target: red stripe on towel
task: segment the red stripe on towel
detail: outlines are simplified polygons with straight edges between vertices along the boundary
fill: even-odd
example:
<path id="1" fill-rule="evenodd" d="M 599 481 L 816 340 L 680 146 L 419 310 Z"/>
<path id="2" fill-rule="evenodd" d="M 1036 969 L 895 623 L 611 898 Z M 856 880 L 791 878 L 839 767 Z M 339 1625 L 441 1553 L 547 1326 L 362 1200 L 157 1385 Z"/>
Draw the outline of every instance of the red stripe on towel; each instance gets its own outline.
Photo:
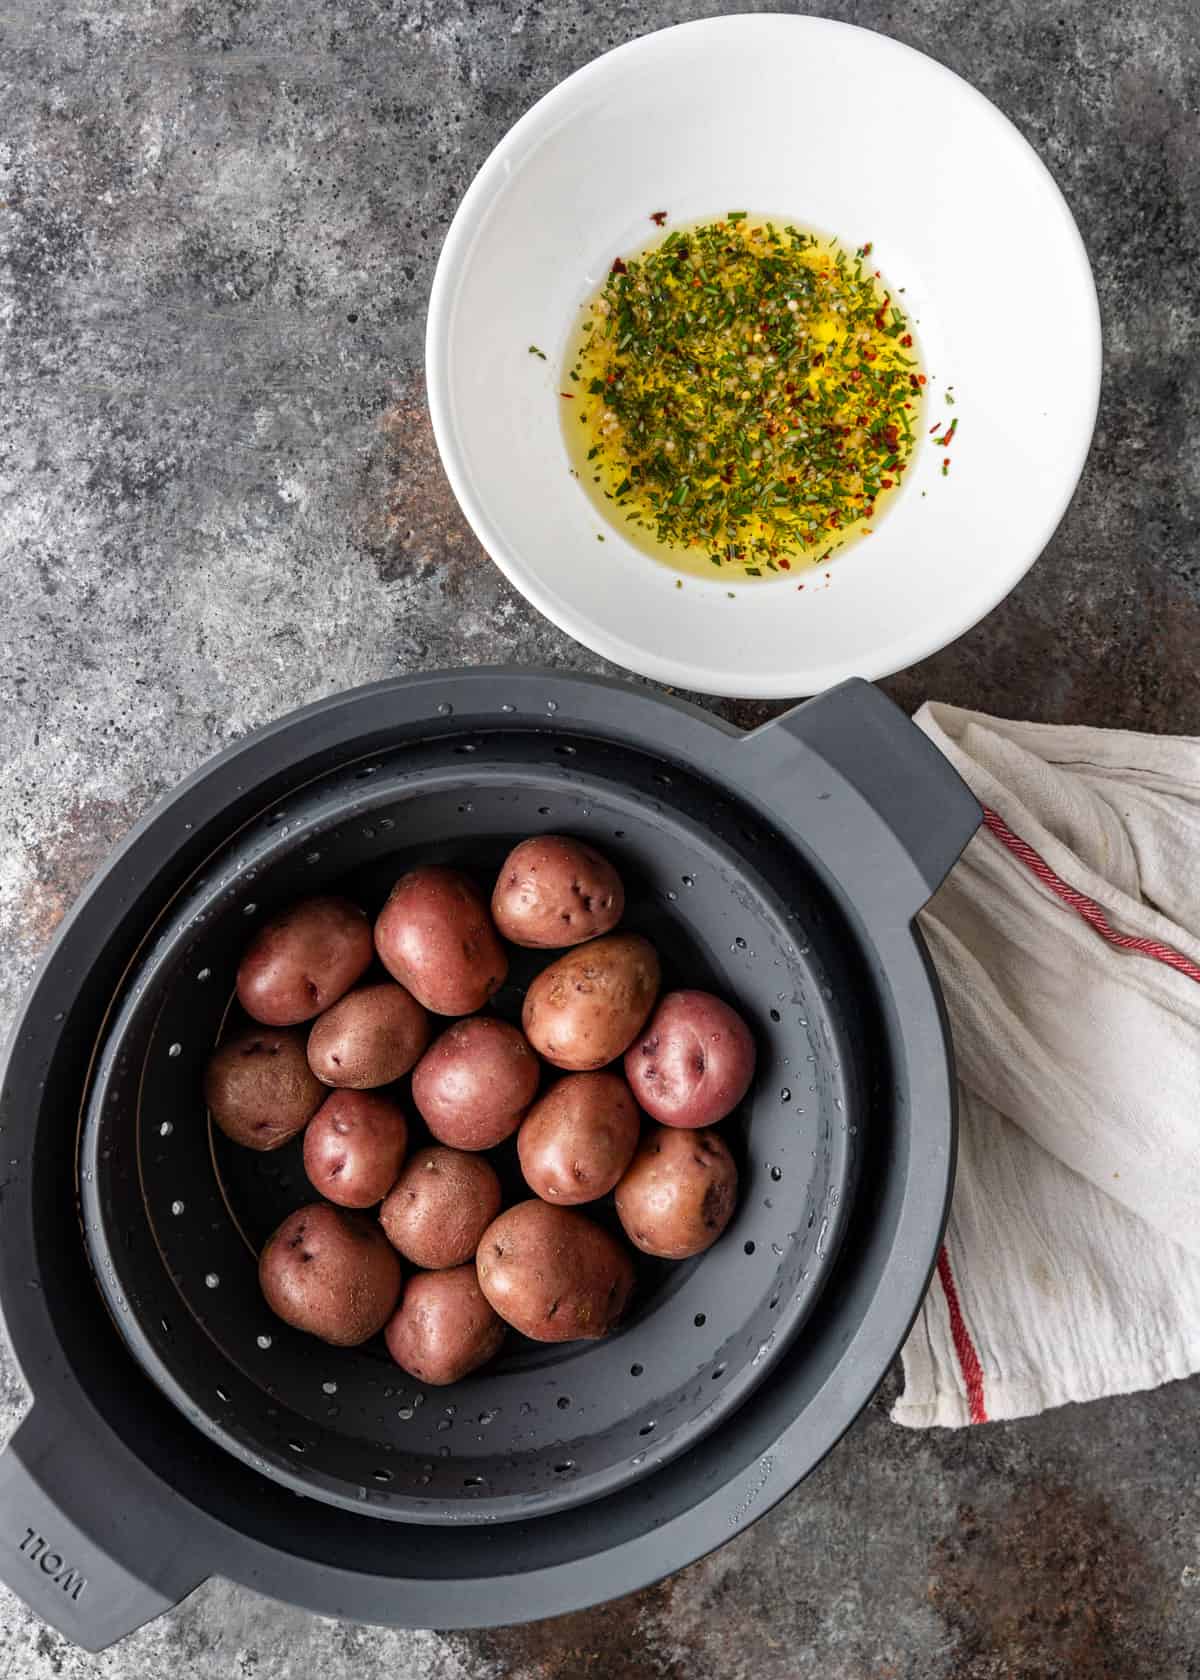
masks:
<path id="1" fill-rule="evenodd" d="M 1097 902 L 1063 881 L 1036 851 L 1025 841 L 1015 834 L 995 811 L 984 806 L 984 823 L 990 832 L 1041 882 L 1091 926 L 1102 938 L 1115 947 L 1145 956 L 1171 967 L 1195 982 L 1200 983 L 1200 966 L 1174 948 L 1159 941 L 1120 933 L 1112 927 L 1105 912 Z"/>
<path id="2" fill-rule="evenodd" d="M 947 1304 L 953 1343 L 966 1389 L 970 1423 L 980 1423 L 989 1421 L 985 1405 L 983 1372 L 973 1340 L 964 1320 L 947 1250 L 944 1244 L 938 1249 L 937 1272 Z"/>

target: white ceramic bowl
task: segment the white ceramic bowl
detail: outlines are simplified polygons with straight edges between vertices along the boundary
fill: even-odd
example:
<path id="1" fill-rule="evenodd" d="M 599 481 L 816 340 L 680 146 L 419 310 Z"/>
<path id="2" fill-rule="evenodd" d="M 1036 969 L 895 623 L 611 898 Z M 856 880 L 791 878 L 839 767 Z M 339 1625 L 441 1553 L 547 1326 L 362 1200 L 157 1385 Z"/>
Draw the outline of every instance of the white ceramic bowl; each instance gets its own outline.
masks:
<path id="1" fill-rule="evenodd" d="M 1100 338 L 1097 299 L 1085 251 L 1067 206 L 1035 152 L 986 98 L 934 61 L 880 34 L 815 18 L 758 15 L 717 18 L 653 33 L 601 57 L 559 85 L 514 125 L 477 174 L 449 230 L 435 277 L 427 330 L 427 378 L 434 429 L 449 480 L 480 541 L 515 586 L 554 623 L 609 659 L 665 683 L 718 694 L 773 697 L 817 692 L 848 675 L 881 676 L 928 655 L 973 625 L 1015 585 L 1051 537 L 1082 470 L 1099 402 Z M 886 517 L 823 570 L 760 583 L 686 579 L 634 548 L 602 520 L 569 469 L 560 418 L 563 355 L 580 306 L 619 255 L 644 246 L 656 234 L 648 215 L 664 208 L 675 225 L 739 207 L 821 229 L 854 246 L 872 240 L 876 261 L 915 319 L 930 383 L 925 428 L 958 417 L 949 475 L 927 437 Z"/>

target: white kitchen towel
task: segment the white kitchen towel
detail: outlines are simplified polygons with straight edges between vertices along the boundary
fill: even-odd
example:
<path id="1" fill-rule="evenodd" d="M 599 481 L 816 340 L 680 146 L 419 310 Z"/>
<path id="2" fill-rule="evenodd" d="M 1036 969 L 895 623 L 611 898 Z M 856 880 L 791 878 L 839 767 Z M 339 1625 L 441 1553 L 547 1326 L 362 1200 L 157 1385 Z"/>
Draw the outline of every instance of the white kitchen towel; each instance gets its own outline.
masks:
<path id="1" fill-rule="evenodd" d="M 961 1124 L 957 1177 L 949 1225 L 933 1283 L 903 1353 L 905 1388 L 891 1415 L 904 1426 L 948 1426 L 1028 1415 L 1058 1404 L 1147 1388 L 1200 1370 L 1200 739 L 1014 723 L 931 703 L 915 719 L 963 776 L 986 809 L 985 823 L 920 919 L 946 995 L 957 1057 Z"/>

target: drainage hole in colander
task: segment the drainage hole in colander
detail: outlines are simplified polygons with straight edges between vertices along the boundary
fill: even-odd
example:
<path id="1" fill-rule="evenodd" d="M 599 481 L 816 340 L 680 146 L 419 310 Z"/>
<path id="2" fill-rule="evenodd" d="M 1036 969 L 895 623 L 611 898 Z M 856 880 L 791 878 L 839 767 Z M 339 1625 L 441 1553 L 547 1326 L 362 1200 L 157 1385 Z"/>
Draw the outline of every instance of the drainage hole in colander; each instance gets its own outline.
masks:
<path id="1" fill-rule="evenodd" d="M 706 1315 L 702 1312 L 695 1314 L 693 1322 L 696 1328 L 701 1328 L 706 1322 Z"/>
<path id="2" fill-rule="evenodd" d="M 569 1409 L 571 1402 L 570 1396 L 562 1395 L 557 1398 L 556 1403 L 557 1408 L 561 1410 Z"/>
<path id="3" fill-rule="evenodd" d="M 538 809 L 538 814 L 545 816 L 551 815 L 551 808 L 547 806 L 540 806 Z"/>
<path id="4" fill-rule="evenodd" d="M 783 1176 L 783 1171 L 779 1166 L 775 1165 L 770 1168 L 770 1176 L 774 1182 L 779 1182 Z"/>
<path id="5" fill-rule="evenodd" d="M 769 1012 L 770 1019 L 775 1023 L 779 1023 L 782 1018 L 778 1009 L 772 1008 Z"/>
<path id="6" fill-rule="evenodd" d="M 463 1487 L 480 1487 L 485 1485 L 485 1478 L 480 1475 L 473 1475 L 464 1478 L 463 1483 Z"/>
<path id="7" fill-rule="evenodd" d="M 684 874 L 681 878 L 682 884 L 686 887 L 694 887 L 695 883 L 694 877 L 689 874 Z"/>
<path id="8" fill-rule="evenodd" d="M 306 1450 L 306 1444 L 298 1439 L 292 1437 L 288 1442 L 288 1446 L 295 1452 L 302 1455 Z"/>
<path id="9" fill-rule="evenodd" d="M 577 751 L 573 745 L 567 744 L 561 744 L 554 747 L 554 752 L 560 756 L 575 756 Z"/>
<path id="10" fill-rule="evenodd" d="M 474 753 L 477 749 L 477 743 L 463 743 L 454 748 L 455 753 L 461 755 Z"/>
<path id="11" fill-rule="evenodd" d="M 777 1295 L 770 1299 L 769 1304 L 769 1309 L 773 1310 L 777 1308 L 779 1301 L 779 1296 Z"/>
<path id="12" fill-rule="evenodd" d="M 376 1469 L 372 1474 L 375 1481 L 379 1483 L 388 1483 L 392 1481 L 393 1477 L 392 1472 L 386 1469 Z"/>
<path id="13" fill-rule="evenodd" d="M 656 1428 L 656 1422 L 652 1420 L 641 1427 L 638 1433 L 642 1436 L 647 1436 Z"/>
<path id="14" fill-rule="evenodd" d="M 754 1254 L 756 1246 L 753 1240 L 747 1240 L 744 1245 L 744 1253 L 749 1256 Z"/>
<path id="15" fill-rule="evenodd" d="M 363 768 L 356 772 L 356 779 L 361 780 L 367 779 L 377 773 L 379 765 L 372 765 Z"/>
<path id="16" fill-rule="evenodd" d="M 713 1369 L 712 1376 L 712 1380 L 718 1380 L 723 1376 L 727 1368 L 725 1364 L 720 1364 Z"/>
<path id="17" fill-rule="evenodd" d="M 555 1465 L 554 1469 L 557 1474 L 566 1474 L 575 1469 L 575 1461 L 567 1460 Z"/>
<path id="18" fill-rule="evenodd" d="M 625 838 L 625 831 L 620 829 L 614 831 L 614 838 L 619 840 Z"/>
<path id="19" fill-rule="evenodd" d="M 204 1281 L 206 1286 L 211 1290 L 217 1288 L 221 1282 L 218 1274 L 214 1272 L 210 1272 L 206 1274 Z"/>
<path id="20" fill-rule="evenodd" d="M 168 1049 L 168 1056 L 173 1059 L 179 1057 L 182 1053 L 182 1044 L 178 1042 L 173 1042 Z"/>
<path id="21" fill-rule="evenodd" d="M 643 1374 L 644 1368 L 642 1364 L 638 1363 L 634 1363 L 630 1368 L 630 1375 L 634 1377 L 638 1377 Z"/>

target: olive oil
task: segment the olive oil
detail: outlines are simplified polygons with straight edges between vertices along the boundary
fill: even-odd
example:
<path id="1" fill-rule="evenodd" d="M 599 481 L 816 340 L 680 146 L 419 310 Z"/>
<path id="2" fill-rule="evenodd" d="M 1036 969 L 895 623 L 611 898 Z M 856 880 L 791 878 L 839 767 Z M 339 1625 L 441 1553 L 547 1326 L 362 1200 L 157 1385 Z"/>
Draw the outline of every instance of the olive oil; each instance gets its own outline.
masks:
<path id="1" fill-rule="evenodd" d="M 848 251 L 836 240 L 784 222 L 734 212 L 665 233 L 635 255 L 617 259 L 601 287 L 584 304 L 569 340 L 559 399 L 571 469 L 604 521 L 649 555 L 685 573 L 729 581 L 795 577 L 872 532 L 901 488 L 921 434 L 925 377 L 901 298 L 872 266 L 871 246 Z"/>

